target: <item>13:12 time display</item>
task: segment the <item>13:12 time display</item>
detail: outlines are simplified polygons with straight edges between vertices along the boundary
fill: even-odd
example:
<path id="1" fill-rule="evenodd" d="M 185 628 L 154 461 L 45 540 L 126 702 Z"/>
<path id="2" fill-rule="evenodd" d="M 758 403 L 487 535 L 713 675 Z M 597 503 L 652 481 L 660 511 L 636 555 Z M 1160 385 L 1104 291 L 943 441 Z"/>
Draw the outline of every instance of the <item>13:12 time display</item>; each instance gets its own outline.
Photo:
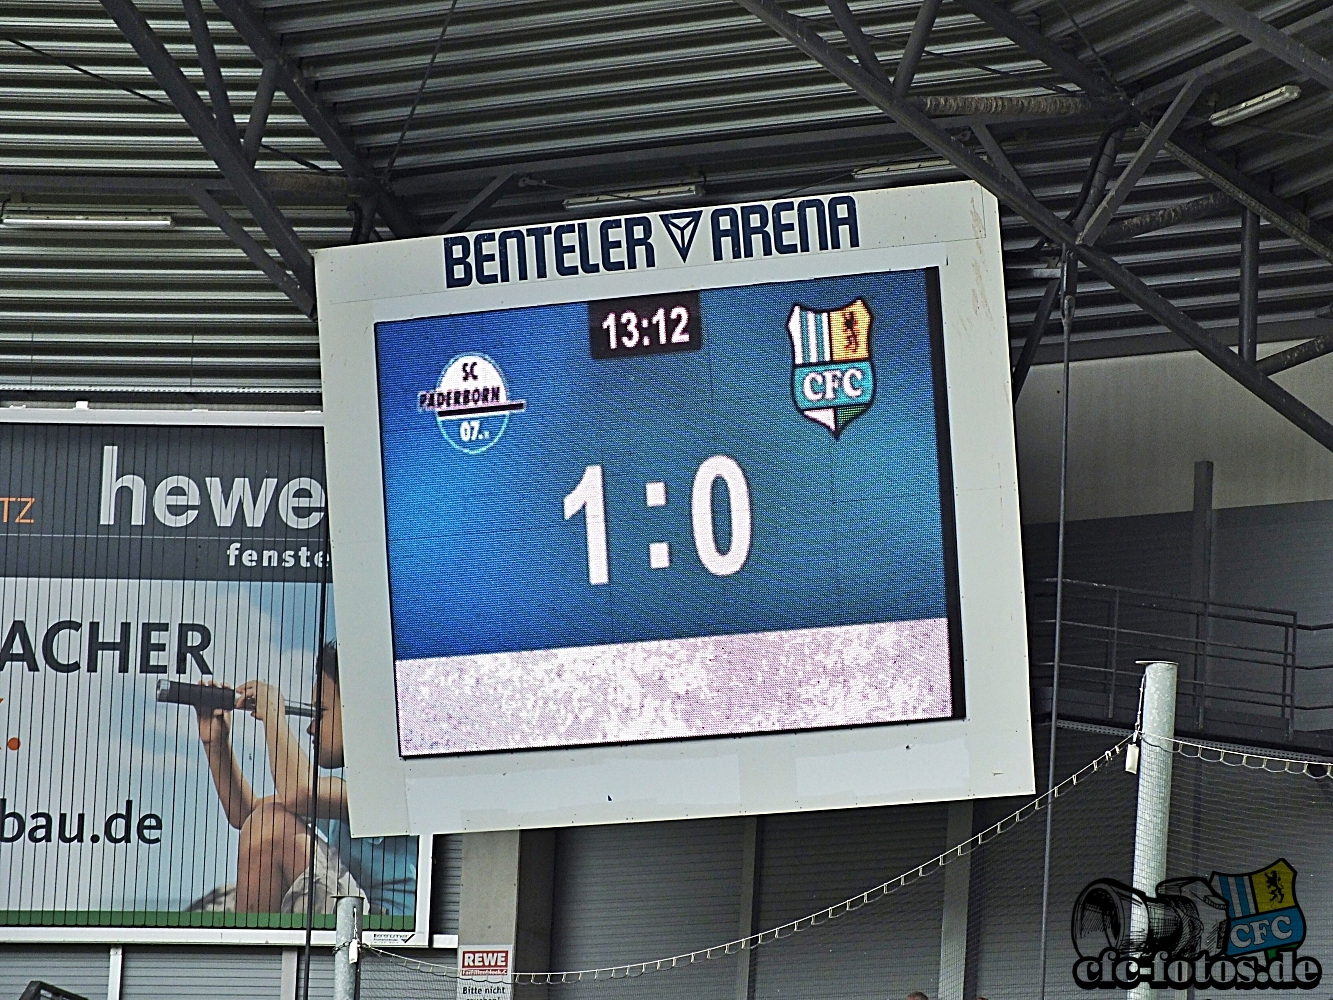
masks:
<path id="1" fill-rule="evenodd" d="M 589 339 L 591 356 L 598 360 L 639 355 L 700 350 L 702 343 L 699 296 L 696 291 L 666 295 L 607 300 L 589 303 Z"/>
<path id="2" fill-rule="evenodd" d="M 728 455 L 713 455 L 701 463 L 694 477 L 691 492 L 691 517 L 693 541 L 698 558 L 708 572 L 721 577 L 733 575 L 745 565 L 750 553 L 752 537 L 752 515 L 748 482 L 740 465 Z M 604 585 L 610 582 L 604 475 L 603 465 L 586 466 L 580 481 L 563 500 L 563 516 L 567 521 L 581 511 L 584 519 L 588 579 L 591 586 Z M 727 490 L 730 515 L 730 538 L 726 552 L 720 549 L 713 521 L 713 486 L 720 479 Z M 670 542 L 656 541 L 648 545 L 648 563 L 653 570 L 671 566 Z M 644 483 L 646 507 L 664 507 L 667 503 L 666 484 L 659 480 Z"/>

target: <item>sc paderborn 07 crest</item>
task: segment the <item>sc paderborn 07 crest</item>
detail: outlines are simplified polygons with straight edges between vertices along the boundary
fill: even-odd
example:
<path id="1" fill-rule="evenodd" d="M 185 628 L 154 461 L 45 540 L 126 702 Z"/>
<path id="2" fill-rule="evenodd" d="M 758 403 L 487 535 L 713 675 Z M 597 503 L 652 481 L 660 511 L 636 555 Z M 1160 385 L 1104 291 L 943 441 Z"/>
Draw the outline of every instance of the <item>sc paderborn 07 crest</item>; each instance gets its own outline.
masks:
<path id="1" fill-rule="evenodd" d="M 456 356 L 446 365 L 435 388 L 418 392 L 418 411 L 432 413 L 444 438 L 455 448 L 467 454 L 478 454 L 493 446 L 506 430 L 511 415 L 526 410 L 526 400 L 512 400 L 504 374 L 492 359 L 481 353 L 465 353 Z"/>
<path id="2" fill-rule="evenodd" d="M 875 388 L 871 352 L 872 314 L 863 299 L 859 298 L 843 307 L 828 311 L 816 311 L 800 305 L 794 305 L 787 324 L 792 347 L 792 397 L 797 410 L 805 417 L 826 427 L 837 439 L 853 420 L 865 413 L 873 403 Z"/>

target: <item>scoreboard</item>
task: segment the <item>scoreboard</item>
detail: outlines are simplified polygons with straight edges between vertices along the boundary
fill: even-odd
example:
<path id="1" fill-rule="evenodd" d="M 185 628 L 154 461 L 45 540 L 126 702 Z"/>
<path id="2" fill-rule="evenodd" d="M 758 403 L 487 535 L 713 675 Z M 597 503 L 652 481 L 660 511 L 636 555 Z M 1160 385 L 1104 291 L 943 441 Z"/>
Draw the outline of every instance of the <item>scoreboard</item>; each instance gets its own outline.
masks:
<path id="1" fill-rule="evenodd" d="M 564 222 L 320 252 L 318 259 L 329 481 L 353 822 L 358 834 L 484 829 L 773 811 L 1028 792 L 1032 783 L 1021 568 L 998 225 L 994 202 L 975 185 L 959 184 Z"/>

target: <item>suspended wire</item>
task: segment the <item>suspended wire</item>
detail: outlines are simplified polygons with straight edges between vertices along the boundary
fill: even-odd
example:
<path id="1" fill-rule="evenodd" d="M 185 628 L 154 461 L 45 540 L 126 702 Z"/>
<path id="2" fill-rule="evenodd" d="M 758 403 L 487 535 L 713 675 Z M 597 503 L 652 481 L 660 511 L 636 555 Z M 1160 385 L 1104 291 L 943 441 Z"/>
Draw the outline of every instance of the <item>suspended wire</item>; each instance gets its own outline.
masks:
<path id="1" fill-rule="evenodd" d="M 1071 23 L 1080 39 L 1092 54 L 1104 76 L 1112 85 L 1124 100 L 1129 101 L 1129 95 L 1114 77 L 1105 61 L 1097 49 L 1086 35 L 1078 22 L 1064 4 L 1062 0 L 1056 0 L 1057 4 Z"/>
<path id="2" fill-rule="evenodd" d="M 166 100 L 160 99 L 128 85 L 116 81 L 80 65 L 38 48 L 8 35 L 0 35 L 0 41 L 5 41 L 19 48 L 98 81 L 112 88 L 131 95 L 170 111 L 175 115 L 179 113 L 173 104 Z M 334 172 L 297 154 L 281 149 L 261 140 L 259 146 L 270 153 L 290 160 L 306 168 L 320 173 L 329 174 Z"/>
<path id="3" fill-rule="evenodd" d="M 931 875 L 953 861 L 970 855 L 1043 810 L 1048 804 L 1117 759 L 1132 739 L 1132 735 L 1126 737 L 1078 771 L 991 826 L 924 863 L 868 890 L 811 914 L 766 930 L 710 947 L 660 959 L 602 968 L 563 972 L 514 973 L 502 979 L 468 981 L 510 982 L 522 985 L 559 985 L 591 980 L 602 981 L 635 978 L 651 972 L 664 971 L 743 952 L 774 942 L 842 917 Z M 423 972 L 455 980 L 459 978 L 455 968 L 422 961 L 363 944 L 363 948 Z"/>
<path id="4" fill-rule="evenodd" d="M 1035 86 L 1062 96 L 1068 96 L 1075 93 L 1074 90 L 1044 81 L 1032 79 L 1022 74 L 990 66 L 980 62 L 946 54 L 924 48 L 923 53 L 934 58 L 969 68 L 980 70 L 1004 78 L 1012 79 L 1027 87 Z"/>
<path id="5" fill-rule="evenodd" d="M 439 55 L 457 5 L 458 0 L 452 0 L 430 58 L 398 138 L 384 167 L 382 175 L 386 182 L 395 163 L 404 140 L 412 124 L 416 111 Z"/>

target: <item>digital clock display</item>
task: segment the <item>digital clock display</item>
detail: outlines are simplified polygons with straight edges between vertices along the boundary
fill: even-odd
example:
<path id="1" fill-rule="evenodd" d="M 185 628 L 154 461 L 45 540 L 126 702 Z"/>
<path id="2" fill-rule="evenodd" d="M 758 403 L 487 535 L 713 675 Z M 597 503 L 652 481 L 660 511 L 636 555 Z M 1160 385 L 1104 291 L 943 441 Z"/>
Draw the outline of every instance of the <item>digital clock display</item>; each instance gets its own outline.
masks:
<path id="1" fill-rule="evenodd" d="M 956 558 L 937 270 L 926 268 L 376 323 L 390 597 L 401 755 L 458 754 L 830 728 L 957 717 L 963 714 Z"/>
<path id="2" fill-rule="evenodd" d="M 602 359 L 648 354 L 700 350 L 702 342 L 698 292 L 687 292 L 674 295 L 608 300 L 590 303 L 588 307 L 590 352 L 593 358 Z"/>

